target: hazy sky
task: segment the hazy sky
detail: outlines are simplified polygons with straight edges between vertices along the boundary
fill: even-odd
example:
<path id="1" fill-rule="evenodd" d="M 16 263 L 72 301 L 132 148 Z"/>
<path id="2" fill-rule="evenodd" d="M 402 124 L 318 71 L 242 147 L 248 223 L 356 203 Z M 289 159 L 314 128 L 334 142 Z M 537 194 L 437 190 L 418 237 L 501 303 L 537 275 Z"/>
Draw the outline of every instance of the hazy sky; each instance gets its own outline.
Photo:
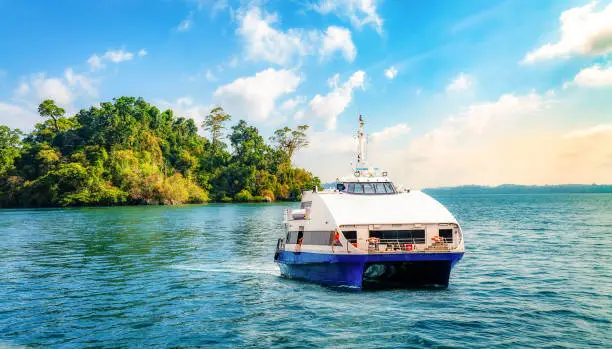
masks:
<path id="1" fill-rule="evenodd" d="M 311 124 L 311 146 L 296 155 L 295 164 L 306 167 L 326 181 L 351 172 L 358 114 L 365 115 L 369 137 L 369 163 L 389 170 L 391 176 L 409 188 L 465 184 L 501 184 L 612 183 L 612 1 L 593 2 L 569 0 L 507 1 L 473 0 L 452 1 L 372 0 L 278 0 L 274 1 L 186 0 L 25 1 L 0 0 L 0 123 L 30 131 L 39 119 L 35 109 L 42 99 L 51 98 L 71 112 L 122 95 L 141 96 L 162 108 L 172 108 L 180 115 L 201 121 L 213 105 L 221 105 L 233 115 L 233 123 L 243 118 L 259 127 L 266 138 L 277 126 Z"/>

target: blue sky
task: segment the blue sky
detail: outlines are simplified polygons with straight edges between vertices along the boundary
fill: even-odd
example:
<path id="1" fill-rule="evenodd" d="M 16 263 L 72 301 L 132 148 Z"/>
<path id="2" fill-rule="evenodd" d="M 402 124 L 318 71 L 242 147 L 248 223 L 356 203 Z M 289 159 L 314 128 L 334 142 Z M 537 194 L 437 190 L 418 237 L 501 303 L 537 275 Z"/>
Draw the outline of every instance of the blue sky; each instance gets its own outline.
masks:
<path id="1" fill-rule="evenodd" d="M 257 125 L 265 136 L 281 125 L 311 124 L 311 146 L 294 160 L 327 180 L 350 170 L 356 117 L 361 112 L 367 117 L 371 162 L 389 168 L 404 184 L 415 187 L 463 184 L 612 182 L 612 141 L 612 64 L 612 5 L 610 1 L 472 1 L 313 0 L 277 1 L 185 0 L 32 1 L 0 0 L 0 123 L 29 131 L 38 120 L 35 106 L 44 98 L 53 98 L 70 112 L 122 95 L 141 96 L 163 108 L 169 108 L 200 121 L 212 105 L 223 105 L 237 120 L 244 118 Z"/>

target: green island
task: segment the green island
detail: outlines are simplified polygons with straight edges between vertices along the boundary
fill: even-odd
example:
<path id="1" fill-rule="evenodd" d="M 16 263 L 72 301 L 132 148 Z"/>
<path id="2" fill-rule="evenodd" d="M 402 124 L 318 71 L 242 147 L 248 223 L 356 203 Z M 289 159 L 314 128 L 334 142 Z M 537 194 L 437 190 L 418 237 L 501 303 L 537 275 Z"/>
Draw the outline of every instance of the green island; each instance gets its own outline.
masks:
<path id="1" fill-rule="evenodd" d="M 0 207 L 40 207 L 180 204 L 213 202 L 257 202 L 300 199 L 302 190 L 320 186 L 320 180 L 307 170 L 292 167 L 291 158 L 296 151 L 308 145 L 306 134 L 308 126 L 303 125 L 293 129 L 286 127 L 276 130 L 267 144 L 257 128 L 242 120 L 227 129 L 231 116 L 220 107 L 212 109 L 200 126 L 193 119 L 176 116 L 172 110 L 161 111 L 141 98 L 121 97 L 80 111 L 73 116 L 67 118 L 65 111 L 52 100 L 45 100 L 39 105 L 38 112 L 46 120 L 37 124 L 31 133 L 25 135 L 19 130 L 0 125 Z M 210 139 L 198 135 L 198 125 L 208 132 Z"/>

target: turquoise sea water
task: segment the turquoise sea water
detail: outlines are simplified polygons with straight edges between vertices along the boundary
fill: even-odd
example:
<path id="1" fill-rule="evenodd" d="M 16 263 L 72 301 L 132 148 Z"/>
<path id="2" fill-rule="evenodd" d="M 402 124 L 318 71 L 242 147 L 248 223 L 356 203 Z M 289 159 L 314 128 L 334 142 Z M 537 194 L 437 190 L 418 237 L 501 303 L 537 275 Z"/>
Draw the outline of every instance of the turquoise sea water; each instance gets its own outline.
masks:
<path id="1" fill-rule="evenodd" d="M 558 348 L 612 347 L 612 194 L 563 195 L 438 196 L 458 218 L 464 229 L 467 253 L 453 272 L 448 290 L 395 290 L 368 292 L 329 288 L 281 278 L 272 260 L 276 239 L 282 235 L 282 210 L 296 204 L 246 204 L 173 207 L 139 207 L 0 211 L 0 347 L 198 347 L 372 347 L 507 348 L 511 347 Z"/>

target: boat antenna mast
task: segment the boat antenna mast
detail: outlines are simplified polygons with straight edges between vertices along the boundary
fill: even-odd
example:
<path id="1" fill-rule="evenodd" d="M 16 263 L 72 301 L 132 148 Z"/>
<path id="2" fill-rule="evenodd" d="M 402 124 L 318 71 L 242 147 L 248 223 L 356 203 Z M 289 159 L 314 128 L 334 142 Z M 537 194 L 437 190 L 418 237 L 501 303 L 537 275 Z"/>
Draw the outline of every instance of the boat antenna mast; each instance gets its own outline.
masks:
<path id="1" fill-rule="evenodd" d="M 358 137 L 358 148 L 357 159 L 356 170 L 362 170 L 367 168 L 366 157 L 365 158 L 366 152 L 365 148 L 366 146 L 366 138 L 363 132 L 364 120 L 361 114 L 359 117 L 359 125 L 357 137 Z"/>

